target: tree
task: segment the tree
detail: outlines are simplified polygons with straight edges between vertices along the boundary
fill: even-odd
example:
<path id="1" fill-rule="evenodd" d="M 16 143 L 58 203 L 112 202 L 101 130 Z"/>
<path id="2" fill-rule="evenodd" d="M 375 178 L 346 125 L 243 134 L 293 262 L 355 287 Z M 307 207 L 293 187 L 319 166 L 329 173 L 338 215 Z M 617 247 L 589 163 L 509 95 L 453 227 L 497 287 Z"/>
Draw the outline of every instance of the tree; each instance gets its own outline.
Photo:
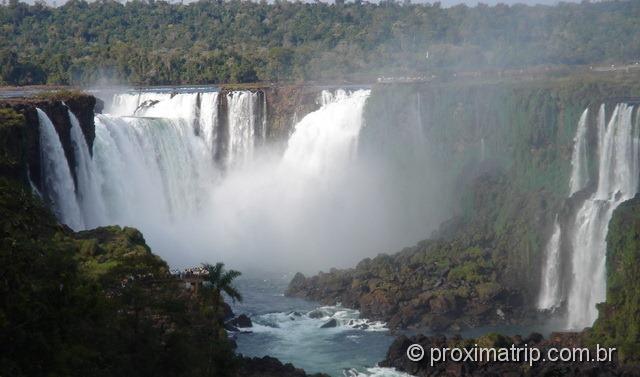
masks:
<path id="1" fill-rule="evenodd" d="M 232 284 L 233 280 L 241 275 L 240 271 L 232 270 L 225 271 L 224 263 L 218 262 L 215 266 L 208 264 L 203 264 L 204 269 L 208 271 L 208 274 L 205 280 L 206 285 L 212 289 L 219 296 L 222 291 L 226 293 L 233 301 L 242 301 L 242 296 Z"/>

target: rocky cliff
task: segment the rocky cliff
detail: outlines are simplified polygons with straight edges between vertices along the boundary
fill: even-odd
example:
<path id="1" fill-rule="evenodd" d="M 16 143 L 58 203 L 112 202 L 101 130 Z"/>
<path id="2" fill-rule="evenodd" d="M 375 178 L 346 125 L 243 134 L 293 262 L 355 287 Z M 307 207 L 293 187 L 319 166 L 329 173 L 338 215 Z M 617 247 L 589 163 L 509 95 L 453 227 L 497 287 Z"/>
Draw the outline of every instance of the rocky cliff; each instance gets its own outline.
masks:
<path id="1" fill-rule="evenodd" d="M 586 80 L 562 78 L 528 82 L 454 83 L 376 86 L 366 106 L 365 117 L 367 123 L 361 141 L 363 152 L 374 156 L 381 148 L 402 151 L 418 133 L 410 134 L 400 146 L 391 142 L 372 144 L 367 151 L 367 139 L 392 140 L 378 137 L 381 132 L 406 133 L 407 125 L 417 123 L 429 154 L 428 176 L 442 196 L 430 209 L 443 223 L 430 239 L 396 253 L 365 260 L 352 269 L 336 270 L 307 278 L 297 274 L 286 294 L 332 303 L 339 302 L 361 310 L 363 316 L 385 320 L 394 328 L 426 326 L 437 329 L 453 331 L 461 327 L 522 321 L 532 316 L 539 287 L 544 246 L 550 234 L 555 215 L 571 204 L 566 202 L 573 139 L 580 114 L 587 108 L 617 102 L 619 98 L 640 94 L 640 84 L 610 80 Z M 403 171 L 407 163 L 400 152 L 396 161 L 391 162 L 393 171 Z"/>
<path id="2" fill-rule="evenodd" d="M 75 166 L 75 157 L 70 137 L 71 124 L 68 113 L 69 108 L 78 119 L 87 143 L 91 148 L 95 135 L 94 112 L 101 110 L 101 104 L 94 96 L 74 91 L 59 91 L 28 98 L 16 98 L 0 100 L 0 109 L 6 109 L 4 114 L 9 114 L 11 110 L 21 116 L 19 121 L 15 119 L 11 122 L 17 124 L 10 129 L 5 128 L 6 137 L 10 138 L 2 145 L 11 145 L 17 159 L 16 163 L 22 167 L 24 173 L 28 170 L 29 178 L 39 190 L 43 190 L 40 163 L 39 124 L 36 108 L 42 109 L 51 120 L 59 136 L 67 159 L 71 166 Z M 75 169 L 71 169 L 72 174 L 75 180 Z"/>

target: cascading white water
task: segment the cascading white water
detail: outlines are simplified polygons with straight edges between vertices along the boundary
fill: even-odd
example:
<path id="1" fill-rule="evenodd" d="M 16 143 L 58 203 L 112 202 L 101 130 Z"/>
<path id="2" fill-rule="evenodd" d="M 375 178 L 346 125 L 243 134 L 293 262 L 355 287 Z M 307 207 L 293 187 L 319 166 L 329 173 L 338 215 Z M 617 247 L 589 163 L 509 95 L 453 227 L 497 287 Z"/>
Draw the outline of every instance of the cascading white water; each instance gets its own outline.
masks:
<path id="1" fill-rule="evenodd" d="M 307 115 L 295 126 L 295 131 L 289 140 L 288 147 L 283 158 L 282 167 L 290 174 L 297 174 L 303 177 L 313 177 L 317 179 L 325 179 L 329 177 L 335 177 L 344 168 L 343 163 L 352 160 L 357 149 L 358 138 L 362 124 L 362 114 L 365 100 L 369 96 L 369 91 L 357 91 L 349 94 L 343 90 L 338 90 L 335 95 L 325 90 L 322 96 L 323 100 L 322 111 L 317 111 Z"/>
<path id="2" fill-rule="evenodd" d="M 96 173 L 96 169 L 95 164 L 92 158 L 84 135 L 77 118 L 69 108 L 68 113 L 71 125 L 70 133 L 71 139 L 71 143 L 74 153 L 76 163 L 77 193 L 78 202 L 83 216 L 83 223 L 88 228 L 92 228 L 106 223 L 107 219 L 105 216 L 106 211 L 106 207 L 100 192 L 101 179 Z"/>
<path id="3" fill-rule="evenodd" d="M 542 271 L 542 283 L 537 308 L 543 310 L 547 310 L 556 308 L 561 304 L 560 287 L 560 251 L 561 229 L 557 216 L 554 223 L 552 236 L 549 240 L 545 249 L 545 255 L 546 259 Z"/>
<path id="4" fill-rule="evenodd" d="M 39 120 L 39 135 L 42 176 L 45 197 L 52 204 L 53 210 L 59 220 L 73 229 L 78 230 L 84 227 L 81 213 L 76 198 L 74 181 L 59 137 L 54 126 L 49 118 L 43 110 L 36 108 Z"/>
<path id="5" fill-rule="evenodd" d="M 298 124 L 282 157 L 266 154 L 260 159 L 253 159 L 256 140 L 265 135 L 264 120 L 259 124 L 257 110 L 259 96 L 255 92 L 231 92 L 227 97 L 229 130 L 227 167 L 224 177 L 220 176 L 214 163 L 215 147 L 218 138 L 217 93 L 201 93 L 198 113 L 195 94 L 177 94 L 172 97 L 147 95 L 145 107 L 140 107 L 141 96 L 117 96 L 113 103 L 121 103 L 123 107 L 140 116 L 97 115 L 93 159 L 102 199 L 107 204 L 104 224 L 113 223 L 136 226 L 142 229 L 152 247 L 177 265 L 191 264 L 214 257 L 227 261 L 254 260 L 258 249 L 268 256 L 300 254 L 300 259 L 306 259 L 310 254 L 321 253 L 329 233 L 340 243 L 347 237 L 352 242 L 344 242 L 345 251 L 354 243 L 361 243 L 347 229 L 346 222 L 357 223 L 357 219 L 352 218 L 363 211 L 349 210 L 349 216 L 336 221 L 329 213 L 355 204 L 343 197 L 348 190 L 341 187 L 354 160 L 359 132 L 362 126 L 362 111 L 369 91 L 322 93 L 323 104 L 320 110 L 307 115 Z M 192 119 L 199 116 L 199 133 L 192 126 Z M 122 113 L 122 109 L 113 109 L 114 113 Z"/>
<path id="6" fill-rule="evenodd" d="M 256 122 L 255 112 L 256 102 L 258 98 L 257 93 L 253 93 L 248 91 L 241 91 L 227 93 L 227 100 L 229 113 L 228 120 L 229 125 L 227 166 L 240 165 L 251 160 L 255 148 Z"/>
<path id="7" fill-rule="evenodd" d="M 96 138 L 94 142 L 94 160 L 102 182 L 102 194 L 104 202 L 109 204 L 107 211 L 107 221 L 122 224 L 151 227 L 155 228 L 165 226 L 173 221 L 196 211 L 206 199 L 206 193 L 213 183 L 214 175 L 213 159 L 210 148 L 206 146 L 204 140 L 196 135 L 190 122 L 184 119 L 117 117 L 106 115 L 97 115 L 95 119 L 96 127 Z"/>
<path id="8" fill-rule="evenodd" d="M 541 287 L 538 299 L 537 307 L 541 310 L 546 310 L 555 309 L 559 307 L 563 298 L 560 291 L 561 272 L 560 269 L 560 243 L 562 235 L 562 231 L 556 214 L 552 234 L 545 249 L 545 262 L 542 268 L 542 272 Z M 572 155 L 571 164 L 572 169 L 569 184 L 569 197 L 584 188 L 588 182 L 587 149 L 587 129 L 588 109 L 584 109 L 577 126 Z"/>
<path id="9" fill-rule="evenodd" d="M 569 196 L 584 188 L 588 182 L 589 178 L 587 160 L 587 127 L 588 109 L 585 109 L 580 118 L 574 140 L 574 147 L 571 161 L 572 169 L 570 180 L 570 189 Z"/>
<path id="10" fill-rule="evenodd" d="M 211 151 L 212 156 L 215 156 L 217 151 L 218 131 L 218 93 L 216 92 L 201 93 L 200 104 L 200 113 L 199 122 L 200 132 L 204 140 L 206 145 Z"/>
<path id="11" fill-rule="evenodd" d="M 391 168 L 390 164 L 380 164 L 386 157 L 378 153 L 360 153 L 359 149 L 365 104 L 370 93 L 367 89 L 352 91 L 322 92 L 319 110 L 308 114 L 298 122 L 284 152 L 276 144 L 271 148 L 260 140 L 265 135 L 260 96 L 249 92 L 234 93 L 230 96 L 226 114 L 229 130 L 241 130 L 236 133 L 219 132 L 226 125 L 218 124 L 218 93 L 208 93 L 116 95 L 106 113 L 95 116 L 96 133 L 91 164 L 85 165 L 94 172 L 98 195 L 106 207 L 101 215 L 85 215 L 88 226 L 116 224 L 139 227 L 152 248 L 176 267 L 219 260 L 242 269 L 261 268 L 279 270 L 293 267 L 306 272 L 325 267 L 350 265 L 370 254 L 397 249 L 424 236 L 430 205 L 422 202 L 426 194 L 423 180 L 409 179 L 398 185 L 393 177 L 380 171 Z M 413 177 L 431 167 L 422 160 L 415 162 L 408 174 Z M 409 139 L 424 137 L 421 131 L 408 127 L 404 131 Z M 89 197 L 92 188 L 79 183 L 79 198 Z M 216 151 L 217 145 L 227 152 L 234 145 L 231 164 L 224 164 L 228 155 Z M 375 140 L 393 138 L 398 130 L 381 135 L 375 134 Z M 363 145 L 377 149 L 369 136 Z M 419 159 L 422 155 L 412 148 L 410 155 Z M 112 106 L 118 103 L 129 112 Z M 382 154 L 396 153 L 386 148 Z M 79 159 L 86 159 L 87 155 L 80 152 Z M 437 192 L 429 185 L 426 192 Z"/>
<path id="12" fill-rule="evenodd" d="M 262 267 L 273 268 L 286 259 L 288 265 L 304 266 L 323 265 L 327 260 L 340 258 L 348 263 L 348 258 L 356 259 L 366 251 L 379 246 L 378 232 L 371 231 L 372 224 L 381 217 L 374 216 L 366 217 L 376 205 L 371 200 L 363 204 L 362 185 L 354 175 L 358 136 L 363 124 L 362 112 L 370 91 L 361 90 L 353 92 L 338 91 L 335 95 L 323 91 L 324 103 L 319 110 L 308 114 L 297 124 L 282 157 L 256 159 L 252 165 L 236 166 L 214 190 L 209 222 L 214 251 L 225 255 L 225 259 L 256 267 L 256 256 Z"/>
<path id="13" fill-rule="evenodd" d="M 577 213 L 571 239 L 571 246 L 573 250 L 571 263 L 572 269 L 572 277 L 568 297 L 568 311 L 567 328 L 578 329 L 591 325 L 598 316 L 596 305 L 606 299 L 606 273 L 605 269 L 606 249 L 606 239 L 609 222 L 616 207 L 623 202 L 633 197 L 638 191 L 639 142 L 638 137 L 638 126 L 633 124 L 633 107 L 618 103 L 607 126 L 603 106 L 598 116 L 598 181 L 596 191 L 582 205 Z"/>

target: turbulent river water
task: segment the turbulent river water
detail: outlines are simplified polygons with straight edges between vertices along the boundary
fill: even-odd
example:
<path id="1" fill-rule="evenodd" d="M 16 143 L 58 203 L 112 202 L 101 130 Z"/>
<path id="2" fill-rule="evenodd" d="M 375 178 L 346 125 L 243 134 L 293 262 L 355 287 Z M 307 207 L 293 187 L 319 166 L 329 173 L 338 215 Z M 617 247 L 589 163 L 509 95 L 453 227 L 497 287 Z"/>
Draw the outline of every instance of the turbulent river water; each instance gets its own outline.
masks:
<path id="1" fill-rule="evenodd" d="M 254 326 L 247 332 L 236 335 L 238 351 L 246 356 L 255 356 L 260 357 L 268 355 L 290 363 L 309 372 L 321 372 L 336 376 L 407 376 L 388 368 L 380 368 L 375 365 L 383 359 L 393 338 L 383 323 L 360 319 L 358 311 L 334 306 L 320 306 L 316 303 L 294 298 L 285 297 L 283 293 L 292 275 L 272 276 L 257 278 L 241 278 L 238 283 L 239 289 L 244 294 L 244 301 L 233 305 L 234 312 L 248 314 L 252 319 Z M 336 319 L 337 326 L 330 328 L 320 328 L 332 319 Z"/>

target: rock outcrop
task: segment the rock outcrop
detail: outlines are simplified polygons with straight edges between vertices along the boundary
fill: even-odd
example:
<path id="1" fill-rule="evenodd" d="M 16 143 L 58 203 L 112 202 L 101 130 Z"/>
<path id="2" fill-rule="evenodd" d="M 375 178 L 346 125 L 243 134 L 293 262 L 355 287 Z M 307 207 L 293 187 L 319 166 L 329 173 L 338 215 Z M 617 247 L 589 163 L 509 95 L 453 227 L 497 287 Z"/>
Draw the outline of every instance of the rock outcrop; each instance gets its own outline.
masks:
<path id="1" fill-rule="evenodd" d="M 527 229 L 515 222 L 508 232 L 498 235 L 491 227 L 490 217 L 495 198 L 503 189 L 504 180 L 499 176 L 482 176 L 475 181 L 472 207 L 475 213 L 470 219 L 457 218 L 444 224 L 431 240 L 426 240 L 392 255 L 380 255 L 371 259 L 364 259 L 354 269 L 337 270 L 308 277 L 298 273 L 292 280 L 286 292 L 290 296 L 306 298 L 330 305 L 340 302 L 344 306 L 360 310 L 363 317 L 387 322 L 391 329 L 428 327 L 436 331 L 456 332 L 463 328 L 491 325 L 520 323 L 533 319 L 535 302 L 526 299 L 526 292 L 507 283 L 508 264 L 504 256 Z M 542 219 L 538 205 L 539 197 L 535 193 L 522 198 L 523 211 L 532 211 L 531 219 Z"/>
<path id="2" fill-rule="evenodd" d="M 321 89 L 313 86 L 295 85 L 288 86 L 273 86 L 265 89 L 267 110 L 267 115 L 269 123 L 268 132 L 267 136 L 271 142 L 286 142 L 296 123 L 309 113 L 316 110 L 320 107 L 319 98 Z"/>
<path id="3" fill-rule="evenodd" d="M 235 328 L 249 328 L 253 326 L 253 324 L 251 320 L 248 316 L 244 314 L 240 314 L 240 315 L 227 322 L 227 325 L 229 325 Z"/>

